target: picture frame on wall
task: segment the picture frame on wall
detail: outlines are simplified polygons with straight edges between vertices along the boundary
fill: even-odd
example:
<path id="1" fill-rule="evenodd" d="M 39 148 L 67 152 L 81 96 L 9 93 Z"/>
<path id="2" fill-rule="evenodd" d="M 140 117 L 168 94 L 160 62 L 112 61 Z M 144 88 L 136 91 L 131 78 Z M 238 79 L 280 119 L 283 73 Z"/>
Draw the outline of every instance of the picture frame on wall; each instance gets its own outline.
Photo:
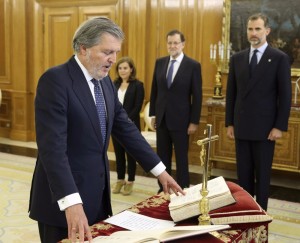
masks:
<path id="1" fill-rule="evenodd" d="M 260 12 L 268 16 L 270 23 L 271 31 L 267 38 L 268 44 L 285 52 L 290 58 L 292 70 L 292 76 L 300 76 L 300 7 L 299 0 L 284 0 L 286 1 L 278 0 L 224 0 L 224 11 L 222 41 L 225 43 L 231 43 L 231 55 L 249 47 L 249 43 L 247 39 L 247 20 L 250 15 Z"/>

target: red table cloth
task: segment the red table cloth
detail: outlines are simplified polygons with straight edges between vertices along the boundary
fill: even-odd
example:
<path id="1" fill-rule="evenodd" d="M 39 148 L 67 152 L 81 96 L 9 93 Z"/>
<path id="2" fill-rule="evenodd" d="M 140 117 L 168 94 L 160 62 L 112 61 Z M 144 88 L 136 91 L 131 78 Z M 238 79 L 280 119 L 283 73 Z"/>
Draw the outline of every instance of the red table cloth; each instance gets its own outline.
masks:
<path id="1" fill-rule="evenodd" d="M 231 243 L 264 243 L 268 242 L 268 224 L 273 220 L 256 202 L 248 193 L 236 184 L 232 182 L 226 182 L 229 188 L 236 201 L 236 203 L 214 210 L 210 211 L 210 215 L 212 223 L 217 224 L 228 224 L 232 227 L 227 230 L 210 232 L 210 233 L 172 241 L 175 243 L 190 243 L 201 242 L 218 243 L 222 242 Z M 172 220 L 168 209 L 169 199 L 162 192 L 161 194 L 153 196 L 139 203 L 128 209 L 128 210 L 145 215 L 150 217 L 167 220 Z M 126 230 L 125 229 L 102 221 L 91 226 L 91 229 L 93 237 L 109 235 L 117 231 Z M 192 225 L 198 225 L 198 217 L 192 217 L 194 218 L 187 219 L 176 224 L 177 226 Z M 61 243 L 70 242 L 66 239 L 61 241 Z"/>

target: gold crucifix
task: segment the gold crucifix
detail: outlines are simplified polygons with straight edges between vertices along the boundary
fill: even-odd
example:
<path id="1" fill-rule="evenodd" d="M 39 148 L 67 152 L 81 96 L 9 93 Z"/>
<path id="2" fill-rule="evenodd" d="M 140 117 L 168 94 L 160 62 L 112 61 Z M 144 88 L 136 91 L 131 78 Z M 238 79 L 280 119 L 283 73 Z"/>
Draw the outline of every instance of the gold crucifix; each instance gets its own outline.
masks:
<path id="1" fill-rule="evenodd" d="M 202 187 L 200 192 L 202 196 L 201 201 L 200 199 L 199 205 L 200 211 L 201 213 L 198 219 L 199 221 L 199 225 L 209 225 L 210 223 L 209 208 L 209 200 L 207 196 L 209 192 L 207 188 L 207 182 L 210 175 L 211 174 L 208 175 L 209 162 L 210 152 L 210 148 L 211 142 L 215 141 L 219 139 L 218 135 L 211 136 L 212 130 L 212 125 L 207 123 L 207 127 L 203 134 L 207 134 L 207 137 L 201 140 L 197 140 L 197 145 L 201 146 L 200 157 L 201 165 L 203 166 Z"/>

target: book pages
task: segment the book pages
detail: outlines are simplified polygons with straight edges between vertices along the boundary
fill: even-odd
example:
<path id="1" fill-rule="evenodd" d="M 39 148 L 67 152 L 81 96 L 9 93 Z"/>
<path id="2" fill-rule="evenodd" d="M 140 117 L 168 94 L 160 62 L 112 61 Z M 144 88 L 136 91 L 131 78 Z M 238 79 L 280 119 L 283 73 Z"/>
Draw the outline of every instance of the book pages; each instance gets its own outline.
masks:
<path id="1" fill-rule="evenodd" d="M 207 233 L 213 231 L 228 229 L 231 226 L 227 225 L 200 225 L 196 226 L 182 226 L 174 227 L 166 229 L 161 229 L 145 231 L 118 231 L 109 236 L 100 236 L 93 239 L 93 243 L 100 243 L 104 242 L 117 243 L 123 242 L 130 243 L 140 243 L 144 242 L 151 243 L 166 242 L 174 240 Z"/>
<path id="2" fill-rule="evenodd" d="M 176 222 L 196 216 L 201 214 L 199 206 L 199 203 L 202 198 L 200 191 L 202 187 L 202 184 L 198 184 L 189 188 L 185 189 L 186 195 L 181 195 L 177 196 L 172 194 L 170 197 L 170 201 L 169 208 L 172 219 Z M 236 202 L 232 195 L 223 177 L 221 176 L 210 180 L 207 183 L 207 188 L 209 192 L 207 197 L 209 200 L 210 210 L 213 210 Z"/>

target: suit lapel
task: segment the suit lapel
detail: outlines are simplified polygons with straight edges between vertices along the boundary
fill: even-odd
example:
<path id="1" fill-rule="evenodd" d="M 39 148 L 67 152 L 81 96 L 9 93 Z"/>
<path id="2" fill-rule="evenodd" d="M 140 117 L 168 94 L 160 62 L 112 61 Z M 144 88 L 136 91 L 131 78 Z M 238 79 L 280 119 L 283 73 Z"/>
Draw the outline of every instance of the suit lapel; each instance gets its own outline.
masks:
<path id="1" fill-rule="evenodd" d="M 177 71 L 175 75 L 171 86 L 174 84 L 174 85 L 181 80 L 184 80 L 184 78 L 180 78 L 180 75 L 185 74 L 184 69 L 185 71 L 187 64 L 188 66 L 188 62 L 186 56 L 184 55 L 182 60 Z"/>
<path id="2" fill-rule="evenodd" d="M 243 52 L 245 53 L 241 56 L 241 60 L 239 60 L 237 61 L 237 65 L 241 64 L 240 63 L 244 64 L 244 66 L 238 66 L 236 68 L 242 68 L 240 69 L 244 71 L 240 73 L 244 76 L 242 77 L 241 78 L 241 82 L 243 82 L 242 87 L 244 87 L 243 89 L 244 95 L 242 96 L 245 96 L 249 90 L 249 89 L 251 85 L 250 75 L 249 62 L 250 48 L 248 48 L 248 49 Z"/>
<path id="3" fill-rule="evenodd" d="M 94 100 L 89 87 L 85 78 L 80 68 L 77 63 L 73 57 L 70 61 L 69 64 L 70 75 L 73 81 L 73 89 L 81 104 L 85 110 L 91 122 L 97 136 L 100 144 L 100 148 L 103 148 L 103 144 L 99 122 L 96 108 Z"/>
<path id="4" fill-rule="evenodd" d="M 132 86 L 134 86 L 133 82 L 129 82 L 127 89 L 125 93 L 123 104 L 123 107 L 126 107 L 127 100 L 129 95 L 131 94 L 131 89 L 132 91 L 134 87 Z"/>
<path id="5" fill-rule="evenodd" d="M 270 47 L 268 45 L 267 47 L 261 58 L 261 59 L 256 68 L 255 73 L 255 77 L 261 77 L 265 71 L 265 70 L 269 65 L 272 59 L 272 52 Z"/>
<path id="6" fill-rule="evenodd" d="M 114 94 L 113 84 L 109 76 L 107 76 L 101 81 L 102 87 L 102 89 L 104 96 L 106 104 L 107 118 L 107 135 L 111 133 L 111 125 L 113 120 L 115 103 L 115 92 Z M 108 140 L 107 136 L 106 138 L 106 142 Z"/>
<path id="7" fill-rule="evenodd" d="M 164 77 L 163 81 L 164 79 L 164 84 L 168 90 L 167 77 L 168 67 L 170 59 L 169 55 L 168 57 L 165 58 L 163 66 L 163 73 Z"/>

